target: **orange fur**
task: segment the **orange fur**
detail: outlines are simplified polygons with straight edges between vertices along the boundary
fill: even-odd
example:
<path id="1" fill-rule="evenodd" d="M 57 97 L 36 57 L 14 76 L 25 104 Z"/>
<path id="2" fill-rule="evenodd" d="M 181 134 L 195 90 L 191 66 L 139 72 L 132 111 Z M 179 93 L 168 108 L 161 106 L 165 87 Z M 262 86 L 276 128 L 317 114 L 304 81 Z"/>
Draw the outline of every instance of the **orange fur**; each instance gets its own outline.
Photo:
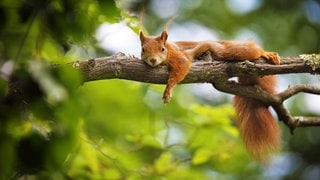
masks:
<path id="1" fill-rule="evenodd" d="M 274 64 L 280 64 L 280 59 L 277 53 L 264 51 L 261 47 L 252 42 L 226 41 L 207 41 L 197 42 L 191 41 L 167 42 L 168 33 L 164 30 L 160 36 L 150 37 L 144 36 L 143 32 L 140 32 L 140 37 L 142 49 L 141 54 L 141 59 L 151 66 L 154 67 L 160 64 L 166 64 L 169 68 L 169 78 L 164 92 L 163 99 L 164 103 L 168 103 L 171 97 L 173 87 L 184 79 L 188 73 L 193 59 L 203 53 L 209 51 L 215 60 L 228 61 L 243 61 L 247 60 L 252 61 L 256 60 L 261 57 Z M 244 142 L 250 154 L 257 159 L 262 160 L 267 159 L 273 151 L 279 149 L 280 139 L 280 131 L 267 106 L 256 100 L 237 96 L 234 99 L 234 104 L 239 124 L 239 128 L 242 134 Z M 258 85 L 263 89 L 271 93 L 275 93 L 274 89 L 276 80 L 274 76 L 256 77 L 244 76 L 239 78 L 239 83 L 246 85 Z"/>
<path id="2" fill-rule="evenodd" d="M 259 160 L 264 161 L 269 159 L 271 154 L 279 150 L 280 144 L 280 130 L 277 124 L 272 115 L 268 110 L 268 106 L 256 100 L 239 96 L 235 96 L 233 102 L 237 116 L 238 124 L 245 145 L 249 153 L 255 158 Z M 261 88 L 271 93 L 275 93 L 274 89 L 276 82 L 275 76 L 266 76 L 261 78 L 259 77 L 239 77 L 239 83 L 245 85 L 257 85 Z"/>
<path id="3" fill-rule="evenodd" d="M 166 88 L 164 92 L 163 99 L 164 103 L 168 103 L 171 98 L 172 94 L 172 90 L 174 86 L 183 80 L 189 71 L 191 64 L 192 59 L 189 59 L 184 52 L 180 50 L 176 44 L 167 42 L 167 34 L 164 30 L 161 35 L 156 37 L 145 37 L 141 31 L 140 33 L 140 37 L 142 48 L 141 56 L 142 60 L 151 66 L 156 66 L 160 64 L 167 64 L 170 70 L 169 77 Z"/>
<path id="4" fill-rule="evenodd" d="M 257 45 L 255 43 L 248 41 L 240 42 L 242 41 L 205 41 L 203 42 L 197 42 L 196 47 L 195 45 L 193 49 L 188 46 L 189 49 L 185 51 L 188 55 L 188 56 L 194 58 L 196 54 L 197 55 L 204 52 L 209 51 L 211 52 L 211 54 L 215 60 L 230 61 L 243 61 L 248 60 L 252 61 L 256 60 L 261 57 L 275 64 L 279 64 L 280 63 L 280 59 L 277 53 L 273 52 L 267 52 Z M 187 43 L 190 44 L 190 42 Z M 180 43 L 183 44 L 185 43 Z"/>

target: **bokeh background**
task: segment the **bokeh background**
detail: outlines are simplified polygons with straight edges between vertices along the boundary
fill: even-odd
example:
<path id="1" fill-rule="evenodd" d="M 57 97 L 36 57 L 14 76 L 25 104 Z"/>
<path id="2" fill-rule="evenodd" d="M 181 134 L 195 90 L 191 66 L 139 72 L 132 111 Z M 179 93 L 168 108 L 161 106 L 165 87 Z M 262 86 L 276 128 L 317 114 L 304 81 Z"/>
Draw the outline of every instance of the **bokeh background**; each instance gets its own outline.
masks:
<path id="1" fill-rule="evenodd" d="M 143 23 L 145 32 L 154 35 L 160 33 L 167 20 L 174 15 L 179 15 L 169 28 L 169 40 L 216 40 L 220 39 L 253 40 L 268 50 L 278 52 L 282 56 L 294 56 L 305 53 L 320 53 L 320 2 L 313 0 L 296 1 L 284 0 L 225 0 L 221 1 L 199 0 L 121 0 L 117 1 L 89 0 L 21 0 L 17 1 L 1 0 L 0 6 L 0 179 L 189 179 L 320 179 L 320 139 L 318 127 L 297 128 L 292 136 L 287 128 L 279 121 L 283 134 L 282 151 L 274 156 L 267 166 L 250 159 L 242 144 L 240 135 L 236 127 L 234 112 L 230 102 L 232 96 L 217 91 L 207 84 L 190 84 L 180 85 L 175 88 L 172 101 L 167 105 L 163 105 L 161 99 L 164 85 L 156 85 L 124 80 L 104 80 L 82 84 L 81 73 L 67 67 L 52 68 L 52 64 L 63 64 L 79 60 L 111 55 L 119 51 L 139 56 L 140 46 L 138 36 L 139 26 L 137 15 L 145 8 Z M 299 94 L 285 103 L 293 115 L 310 116 L 320 116 L 320 97 L 313 95 Z M 299 84 L 319 85 L 319 76 L 307 74 L 279 75 L 279 92 L 290 85 Z M 9 87 L 21 87 L 23 92 L 9 92 Z M 14 80 L 8 84 L 9 75 Z"/>

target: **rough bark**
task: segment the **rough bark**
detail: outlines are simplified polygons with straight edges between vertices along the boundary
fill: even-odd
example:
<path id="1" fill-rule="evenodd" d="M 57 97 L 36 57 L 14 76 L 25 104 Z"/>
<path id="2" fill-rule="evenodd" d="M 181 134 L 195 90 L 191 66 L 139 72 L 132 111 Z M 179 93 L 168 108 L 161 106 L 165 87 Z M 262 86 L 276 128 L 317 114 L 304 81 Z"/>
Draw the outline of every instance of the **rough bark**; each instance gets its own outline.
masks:
<path id="1" fill-rule="evenodd" d="M 237 76 L 250 74 L 255 75 L 286 74 L 293 73 L 301 73 L 320 74 L 320 55 L 312 54 L 314 55 L 302 55 L 295 57 L 281 57 L 281 65 L 273 65 L 264 63 L 264 60 L 252 62 L 247 61 L 235 63 L 211 60 L 209 55 L 202 57 L 202 60 L 195 60 L 193 63 L 189 73 L 182 83 L 191 83 L 214 82 L 222 78 L 228 78 Z M 96 58 L 82 61 L 77 61 L 72 63 L 72 66 L 82 71 L 84 76 L 85 82 L 106 79 L 125 79 L 143 82 L 159 84 L 166 84 L 168 76 L 168 70 L 166 66 L 160 66 L 153 68 L 144 63 L 140 59 L 133 57 L 129 57 L 121 53 L 119 53 L 112 56 Z"/>

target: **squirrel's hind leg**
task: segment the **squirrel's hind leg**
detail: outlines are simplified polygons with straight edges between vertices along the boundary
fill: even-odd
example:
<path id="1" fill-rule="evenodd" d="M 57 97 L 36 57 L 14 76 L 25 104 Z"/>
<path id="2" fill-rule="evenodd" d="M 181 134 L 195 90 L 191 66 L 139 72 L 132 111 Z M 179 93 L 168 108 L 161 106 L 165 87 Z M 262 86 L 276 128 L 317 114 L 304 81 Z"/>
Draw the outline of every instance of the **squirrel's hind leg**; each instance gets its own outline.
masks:
<path id="1" fill-rule="evenodd" d="M 266 59 L 266 60 L 270 61 L 274 64 L 278 64 L 276 65 L 280 64 L 280 58 L 278 54 L 279 53 L 273 52 L 263 52 L 263 55 L 262 53 L 261 57 Z"/>

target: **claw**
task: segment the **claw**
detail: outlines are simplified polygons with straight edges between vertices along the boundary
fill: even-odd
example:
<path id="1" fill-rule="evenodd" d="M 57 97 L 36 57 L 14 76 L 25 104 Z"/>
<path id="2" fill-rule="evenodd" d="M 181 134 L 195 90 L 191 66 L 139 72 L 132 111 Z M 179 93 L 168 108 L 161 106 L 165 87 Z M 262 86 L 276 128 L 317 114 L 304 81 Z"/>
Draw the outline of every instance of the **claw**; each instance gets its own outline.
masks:
<path id="1" fill-rule="evenodd" d="M 129 54 L 129 59 L 134 60 L 138 59 L 135 55 L 131 54 Z"/>

